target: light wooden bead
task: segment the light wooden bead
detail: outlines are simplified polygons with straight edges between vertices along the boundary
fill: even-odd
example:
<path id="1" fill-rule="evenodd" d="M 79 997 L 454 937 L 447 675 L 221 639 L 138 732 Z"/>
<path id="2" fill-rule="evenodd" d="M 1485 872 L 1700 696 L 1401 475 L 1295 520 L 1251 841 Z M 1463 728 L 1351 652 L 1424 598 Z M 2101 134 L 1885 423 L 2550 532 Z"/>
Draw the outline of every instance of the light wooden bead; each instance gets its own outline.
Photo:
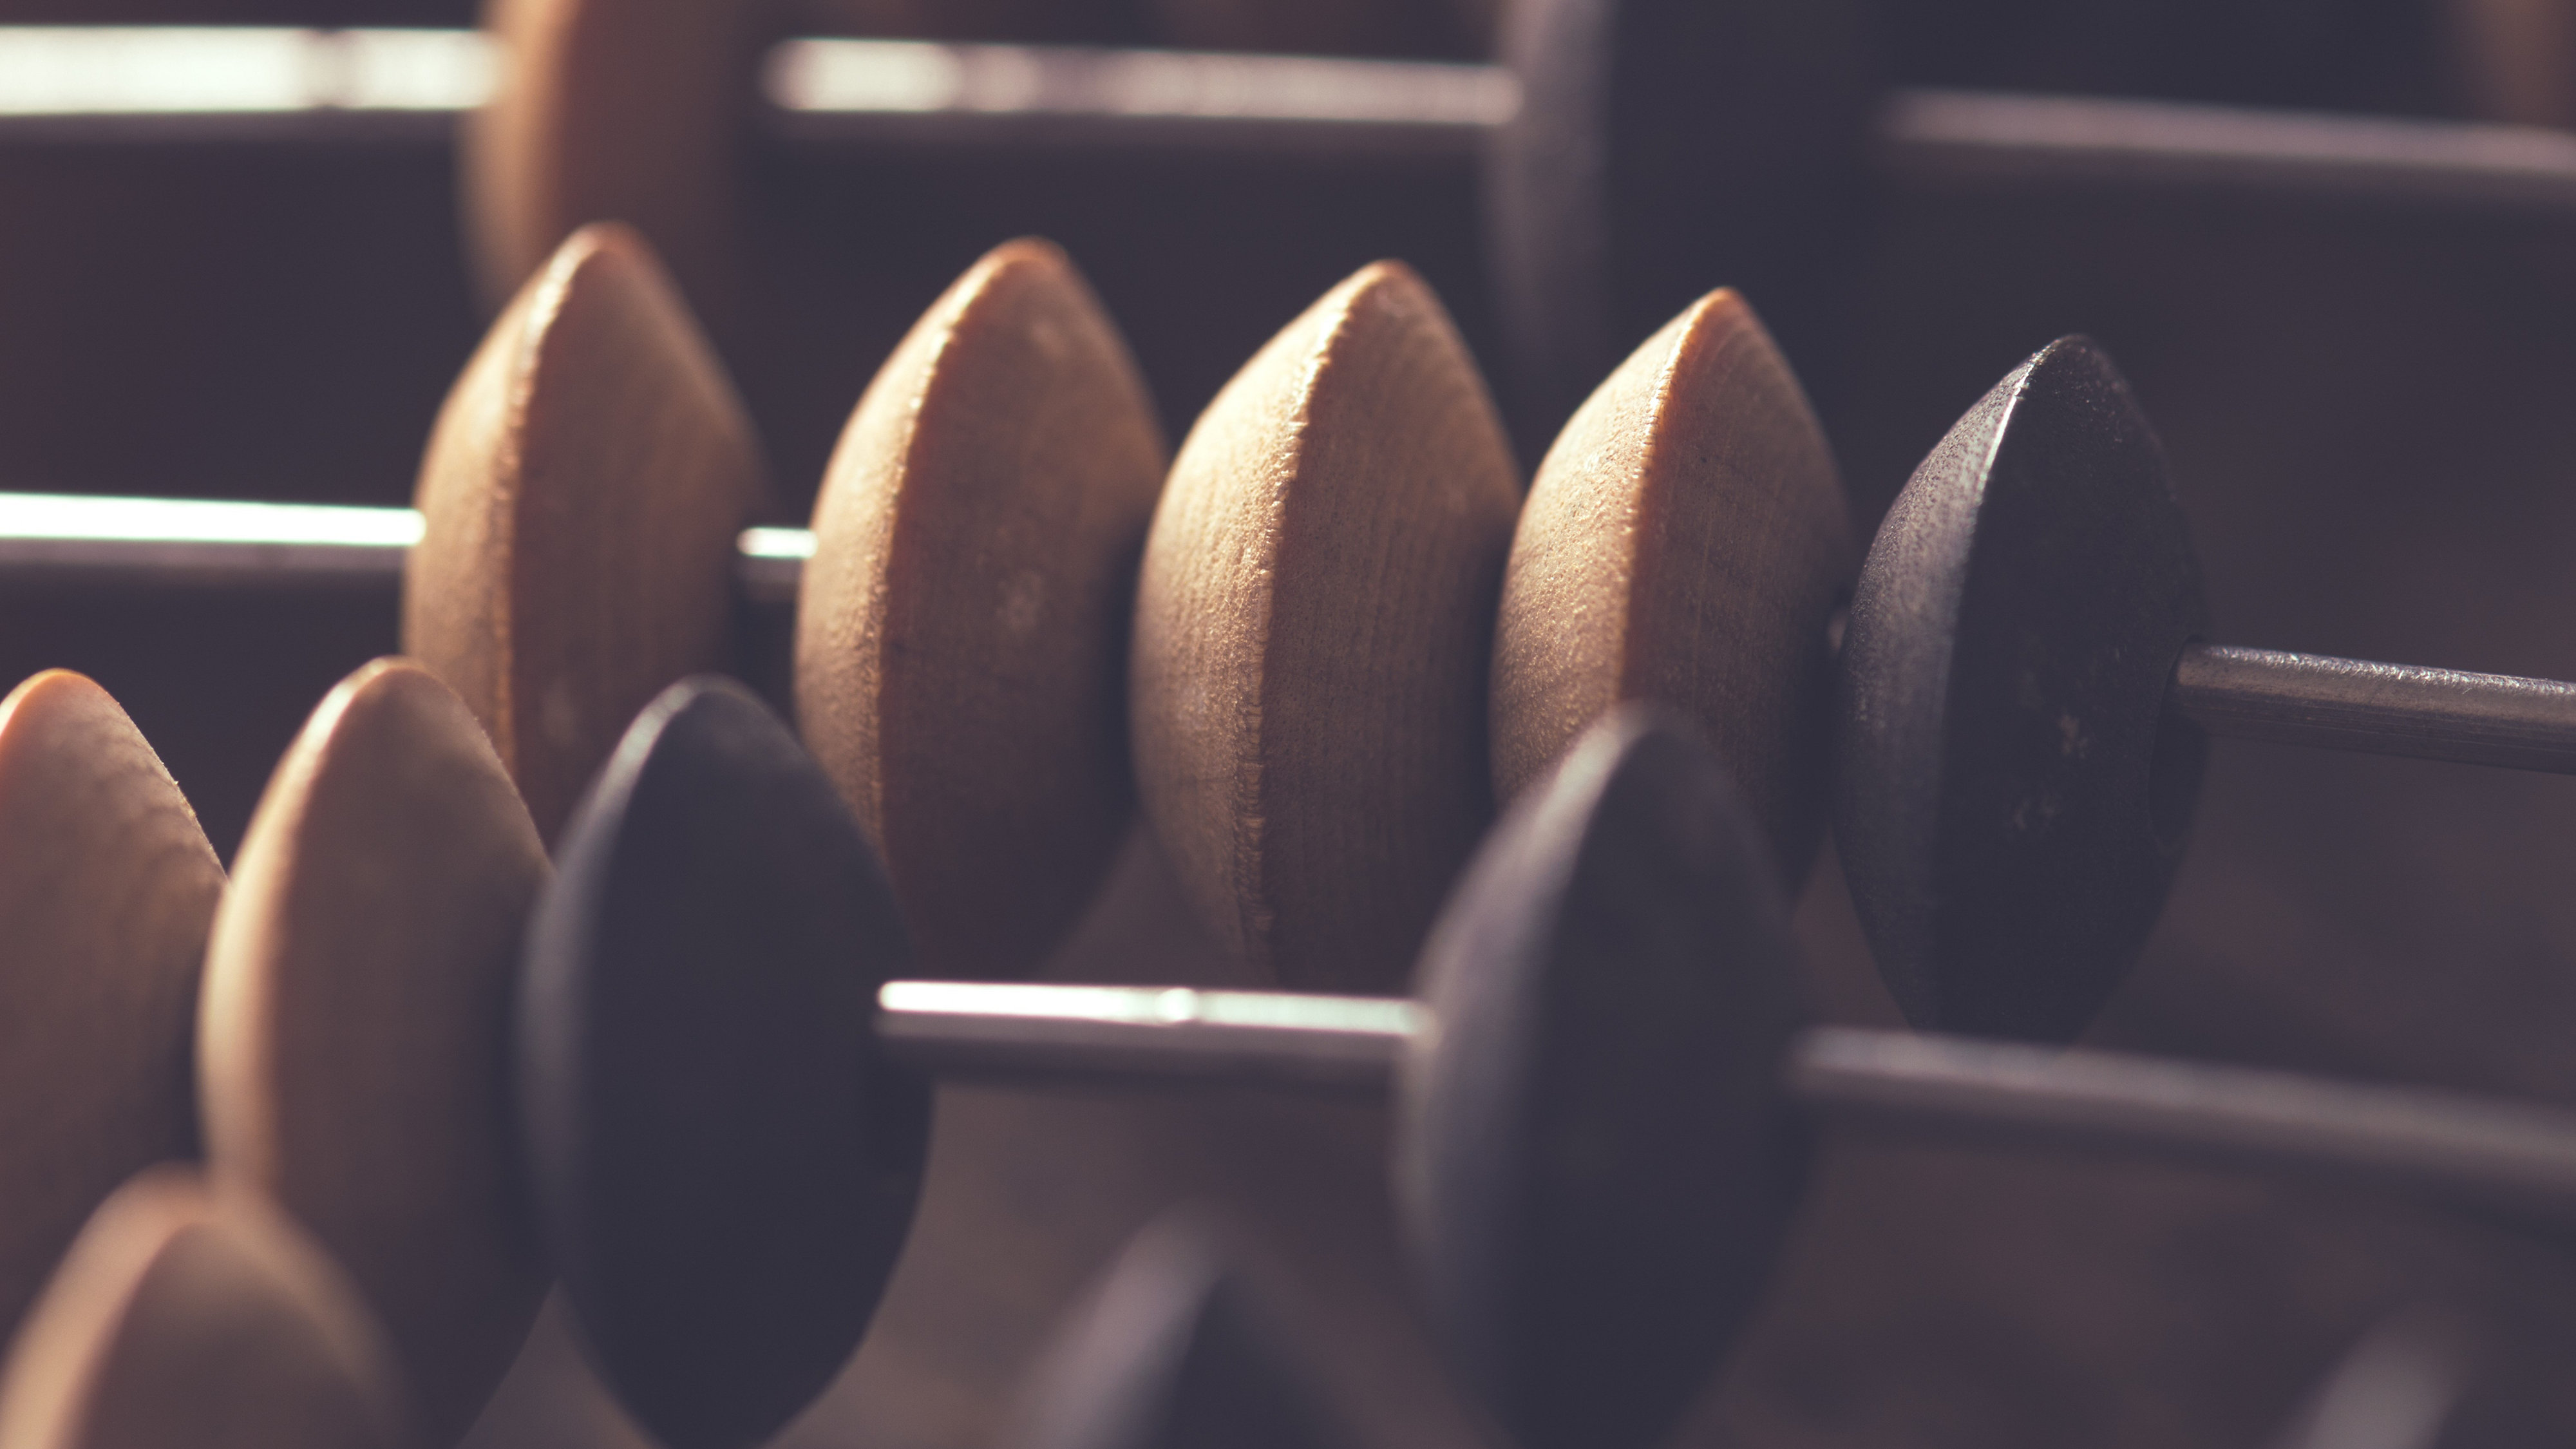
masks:
<path id="1" fill-rule="evenodd" d="M 1405 266 L 1380 262 L 1338 286 L 1261 350 L 1208 407 L 1181 450 L 1149 536 L 1137 608 L 1131 704 L 1140 790 L 1147 813 L 1204 920 L 1228 945 L 1293 989 L 1392 990 L 1401 982 L 1441 897 L 1492 812 L 1484 719 L 1494 609 L 1518 498 L 1517 477 L 1488 392 L 1436 296 Z"/>
<path id="2" fill-rule="evenodd" d="M 993 251 L 947 291 L 898 347 L 861 400 L 827 472 L 813 519 L 817 553 L 805 572 L 798 617 L 796 687 L 802 737 L 853 807 L 882 855 L 924 965 L 935 973 L 980 977 L 1024 975 L 1082 910 L 1101 880 L 1133 809 L 1122 668 L 1138 558 L 1167 455 L 1148 395 L 1128 350 L 1081 276 L 1051 244 L 1022 240 Z"/>
<path id="3" fill-rule="evenodd" d="M 248 1194 L 211 1194 L 190 1170 L 168 1166 L 143 1175 L 108 1199 L 86 1226 L 14 1343 L 0 1385 L 0 1443 L 15 1449 L 396 1449 L 410 1442 L 402 1390 L 376 1327 L 335 1267 L 272 1209 Z"/>
<path id="4" fill-rule="evenodd" d="M 498 321 L 446 399 L 415 492 L 426 530 L 406 569 L 403 647 L 453 688 L 485 726 L 543 833 L 551 835 L 635 713 L 669 682 L 722 665 L 729 644 L 735 540 L 765 493 L 763 460 L 737 396 L 647 247 L 624 227 L 594 226 L 573 235 Z"/>
<path id="5" fill-rule="evenodd" d="M 189 1067 L 200 967 L 224 874 L 192 811 L 156 754 L 112 699 L 82 675 L 56 670 L 34 676 L 0 702 L 0 922 L 8 947 L 0 957 L 0 1175 L 0 1331 L 17 1323 L 92 1210 L 122 1182 L 150 1162 L 193 1153 L 197 1131 Z"/>
<path id="6" fill-rule="evenodd" d="M 246 834 L 208 952 L 200 1063 L 210 1173 L 273 1197 L 343 1264 L 390 1335 L 431 1430 L 450 1440 L 470 1423 L 524 1340 L 545 1282 L 521 1195 L 507 1088 L 509 1028 L 525 919 L 549 871 L 539 838 L 472 715 L 424 669 L 385 659 L 359 670 L 327 697 L 279 766 Z"/>
<path id="7" fill-rule="evenodd" d="M 759 46 L 771 37 L 769 8 L 749 0 L 487 0 L 482 26 L 496 41 L 503 68 L 493 97 L 464 126 L 461 137 L 469 252 L 483 296 L 496 309 L 518 292 L 576 230 L 592 222 L 617 221 L 637 227 L 670 263 L 701 312 L 728 326 L 739 306 L 743 203 L 734 169 L 755 94 Z"/>
<path id="8" fill-rule="evenodd" d="M 1831 452 L 1796 380 L 1749 306 L 1731 289 L 1695 302 L 1630 356 L 1573 416 L 1541 464 L 1512 545 L 1494 646 L 1492 733 L 1497 794 L 1506 799 L 1544 775 L 1585 728 L 1621 700 L 1652 699 L 1681 709 L 1708 734 L 1767 834 L 1786 881 L 1804 878 L 1819 840 L 1828 755 L 1831 692 L 1830 617 L 1847 598 L 1854 563 L 1843 494 Z"/>

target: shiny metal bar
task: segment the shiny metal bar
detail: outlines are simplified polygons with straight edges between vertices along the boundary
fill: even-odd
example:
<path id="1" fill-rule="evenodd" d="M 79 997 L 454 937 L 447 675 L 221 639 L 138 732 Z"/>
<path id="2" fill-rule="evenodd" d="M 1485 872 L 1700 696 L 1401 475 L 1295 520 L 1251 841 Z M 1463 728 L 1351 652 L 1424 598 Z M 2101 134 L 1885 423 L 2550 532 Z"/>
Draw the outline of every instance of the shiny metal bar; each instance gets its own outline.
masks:
<path id="1" fill-rule="evenodd" d="M 2576 1113 L 2421 1089 L 2360 1086 L 2277 1072 L 1886 1031 L 1826 1027 L 1806 1034 L 1794 1051 L 1787 1078 L 1794 1098 L 1830 1122 L 1999 1147 L 2154 1157 L 2204 1166 L 2298 1172 L 2346 1180 L 2559 1227 L 2576 1227 Z"/>
<path id="2" fill-rule="evenodd" d="M 2367 662 L 2296 653 L 2197 644 L 2187 647 L 2177 664 L 2169 698 L 2181 713 L 2214 735 L 2545 772 L 2576 773 L 2576 683 Z"/>
<path id="3" fill-rule="evenodd" d="M 764 129 L 793 147 L 821 151 L 958 147 L 1122 147 L 1301 153 L 1343 159 L 1385 155 L 1465 162 L 1521 104 L 1517 77 L 1495 65 L 810 37 L 777 44 L 763 63 Z M 1878 121 L 1878 165 L 1900 187 L 1944 192 L 2090 187 L 2211 191 L 2255 198 L 2310 197 L 2424 208 L 2558 212 L 2576 210 L 2576 136 L 2538 128 L 2265 110 L 2121 99 L 1924 90 L 1891 94 Z M 272 141 L 318 145 L 444 142 L 456 116 L 485 102 L 499 73 L 491 45 L 477 32 L 441 30 L 0 26 L 0 141 Z"/>
<path id="4" fill-rule="evenodd" d="M 2345 201 L 2419 208 L 2559 214 L 2576 211 L 2576 134 L 2533 127 L 2248 109 L 2153 101 L 1918 90 L 1893 96 L 1881 118 L 1878 159 L 1891 180 L 1910 189 L 1949 192 L 2100 186 L 2128 193 L 2149 189 Z"/>
<path id="5" fill-rule="evenodd" d="M 2278 1072 L 1892 1031 L 1829 1027 L 1804 1032 L 1789 1051 L 1783 1082 L 1790 1103 L 1825 1123 L 1984 1146 L 2155 1158 L 2213 1167 L 2320 1175 L 2429 1197 L 2453 1205 L 2576 1228 L 2576 1113 L 2420 1089 L 2361 1086 Z M 1403 999 L 1136 987 L 896 981 L 881 988 L 875 1031 L 891 1058 L 925 1074 L 1008 1080 L 1166 1085 L 1179 1081 L 1374 1094 L 1387 1092 L 1408 1043 L 1431 1024 L 1425 1008 Z"/>
<path id="6" fill-rule="evenodd" d="M 918 1070 L 936 1075 L 1131 1083 L 1185 1079 L 1197 1082 L 1375 1094 L 1385 1092 L 1402 1049 L 1426 1019 L 1422 1008 L 1405 999 L 1136 987 L 902 981 L 881 988 L 877 1033 L 892 1057 Z"/>
<path id="7" fill-rule="evenodd" d="M 1116 148 L 1281 153 L 1338 159 L 1383 155 L 1464 161 L 1475 155 L 1487 134 L 1519 109 L 1519 84 L 1510 72 L 1493 66 L 1170 51 L 809 39 L 780 43 L 765 60 L 766 129 L 778 139 L 822 152 L 890 147 Z"/>
<path id="8" fill-rule="evenodd" d="M 0 26 L 0 140 L 43 142 L 297 143 L 330 145 L 445 144 L 458 114 L 481 105 L 492 89 L 497 69 L 491 45 L 477 32 L 387 29 L 326 31 L 257 27 L 74 27 Z"/>
<path id="9" fill-rule="evenodd" d="M 166 588 L 275 589 L 323 585 L 391 590 L 398 587 L 407 553 L 422 535 L 422 520 L 412 509 L 11 493 L 0 493 L 0 580 L 17 583 Z M 754 528 L 739 535 L 736 578 L 746 602 L 792 604 L 814 540 L 806 529 Z"/>
<path id="10" fill-rule="evenodd" d="M 785 40 L 763 62 L 764 128 L 788 144 L 827 150 L 952 145 L 1278 150 L 1344 157 L 1378 152 L 1464 158 L 1520 104 L 1516 78 L 1491 65 L 831 38 Z M 444 141 L 456 117 L 488 99 L 499 71 L 491 43 L 472 31 L 175 27 L 0 27 L 0 140 L 269 142 L 320 144 Z"/>

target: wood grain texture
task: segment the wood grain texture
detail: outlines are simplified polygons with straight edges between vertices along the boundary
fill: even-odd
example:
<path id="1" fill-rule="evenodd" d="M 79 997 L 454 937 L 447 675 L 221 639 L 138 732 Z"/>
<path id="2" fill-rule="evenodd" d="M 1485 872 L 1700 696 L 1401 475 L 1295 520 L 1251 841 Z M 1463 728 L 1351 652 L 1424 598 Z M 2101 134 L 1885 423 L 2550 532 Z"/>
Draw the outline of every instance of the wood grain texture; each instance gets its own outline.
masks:
<path id="1" fill-rule="evenodd" d="M 468 121 L 460 137 L 469 253 L 486 305 L 500 310 L 575 230 L 590 222 L 617 221 L 635 226 L 667 257 L 694 304 L 710 317 L 730 320 L 738 300 L 739 216 L 735 162 L 754 91 L 758 45 L 770 38 L 758 0 L 487 0 L 482 27 L 502 44 L 503 70 L 493 99 Z"/>
<path id="2" fill-rule="evenodd" d="M 721 664 L 729 638 L 734 540 L 766 492 L 757 440 L 730 383 L 642 239 L 624 227 L 598 226 L 574 234 L 496 323 L 445 401 L 414 495 L 426 528 L 405 573 L 403 647 L 455 690 L 485 726 L 542 831 L 550 837 L 632 716 L 669 682 Z"/>
<path id="3" fill-rule="evenodd" d="M 525 1210 L 507 1101 L 508 1033 L 524 923 L 548 871 L 541 843 L 490 746 L 461 702 L 416 664 L 386 659 L 361 668 L 326 699 L 280 765 L 246 837 L 209 946 L 200 1050 L 201 1090 L 211 1174 L 271 1195 L 344 1265 L 393 1340 L 431 1432 L 443 1443 L 463 1432 L 510 1363 L 533 1317 L 544 1280 Z"/>
<path id="4" fill-rule="evenodd" d="M 107 1200 L 85 1227 L 15 1341 L 0 1380 L 0 1440 L 18 1449 L 395 1449 L 409 1443 L 402 1389 L 379 1331 L 337 1268 L 288 1222 L 253 1195 L 211 1192 L 193 1171 L 165 1166 L 138 1177 Z"/>
<path id="5" fill-rule="evenodd" d="M 1542 777 L 1584 728 L 1621 700 L 1650 699 L 1682 709 L 1709 736 L 1762 826 L 1786 881 L 1803 880 L 1820 839 L 1831 727 L 1830 616 L 1847 597 L 1855 558 L 1835 461 L 1795 378 L 1751 309 L 1733 290 L 1718 290 L 1687 308 L 1629 357 L 1575 414 L 1542 462 L 1514 538 L 1496 630 L 1491 724 L 1497 795 L 1507 799 Z"/>
<path id="6" fill-rule="evenodd" d="M 1021 240 L 990 253 L 947 291 L 898 348 L 860 402 L 825 478 L 813 520 L 818 545 L 799 602 L 795 685 L 801 735 L 857 813 L 885 861 L 925 967 L 970 978 L 1026 975 L 1094 895 L 1132 810 L 1123 677 L 1137 563 L 1167 457 L 1151 402 L 1126 346 L 1083 279 L 1051 244 Z"/>
<path id="7" fill-rule="evenodd" d="M 1440 898 L 1492 811 L 1486 747 L 1486 694 L 1495 605 L 1518 498 L 1516 474 L 1488 393 L 1437 298 L 1402 264 L 1376 263 L 1343 282 L 1266 345 L 1210 404 L 1181 450 L 1149 535 L 1137 606 L 1131 705 L 1141 799 L 1199 913 L 1225 943 L 1286 987 L 1389 990 L 1402 980 Z"/>
<path id="8" fill-rule="evenodd" d="M 17 1323 L 94 1207 L 131 1174 L 156 1160 L 193 1155 L 197 1134 L 189 1065 L 200 968 L 223 873 L 186 800 L 147 742 L 108 694 L 83 676 L 54 670 L 28 679 L 0 703 L 0 923 L 9 947 L 0 960 L 0 1175 L 0 1330 Z"/>

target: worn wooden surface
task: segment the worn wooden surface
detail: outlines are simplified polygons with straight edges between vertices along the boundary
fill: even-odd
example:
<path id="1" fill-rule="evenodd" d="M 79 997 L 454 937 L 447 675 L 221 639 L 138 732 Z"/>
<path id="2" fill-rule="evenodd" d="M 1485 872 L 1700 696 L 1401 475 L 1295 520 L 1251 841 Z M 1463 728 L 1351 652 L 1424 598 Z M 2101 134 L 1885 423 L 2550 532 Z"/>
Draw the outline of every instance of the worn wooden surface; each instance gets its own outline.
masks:
<path id="1" fill-rule="evenodd" d="M 0 920 L 7 923 L 5 955 L 0 955 L 0 1160 L 9 1186 L 0 1220 L 0 1331 L 17 1322 L 90 1211 L 125 1178 L 155 1160 L 193 1154 L 197 1135 L 189 1069 L 200 965 L 224 875 L 186 801 L 152 749 L 106 692 L 82 676 L 55 670 L 28 680 L 0 703 Z"/>
<path id="2" fill-rule="evenodd" d="M 1784 880 L 1803 881 L 1821 831 L 1831 684 L 1829 621 L 1846 596 L 1855 559 L 1833 456 L 1795 378 L 1744 299 L 1725 289 L 1697 301 L 1635 351 L 1579 409 L 1541 462 L 1514 537 L 1496 629 L 1491 725 L 1497 795 L 1506 800 L 1543 774 L 1585 726 L 1619 700 L 1650 699 L 1682 709 L 1708 735 L 1767 831 Z"/>
<path id="3" fill-rule="evenodd" d="M 742 256 L 736 158 L 754 91 L 763 7 L 724 0 L 489 0 L 482 25 L 501 40 L 509 56 L 494 97 L 463 134 L 463 155 L 471 262 L 487 305 L 498 307 L 518 290 L 578 227 L 613 219 L 636 227 L 667 259 L 695 306 L 728 323 L 739 310 Z"/>
<path id="4" fill-rule="evenodd" d="M 545 1280 L 526 1215 L 507 1094 L 509 1027 L 526 916 L 547 871 L 542 845 L 496 756 L 462 703 L 417 665 L 389 659 L 363 668 L 326 699 L 279 769 L 247 835 L 209 947 L 199 1064 L 210 1170 L 217 1181 L 269 1193 L 345 1267 L 391 1336 L 435 1442 L 450 1442 L 470 1423 L 521 1346 Z"/>
<path id="5" fill-rule="evenodd" d="M 915 327 L 862 398 L 825 479 L 813 520 L 817 546 L 799 597 L 795 687 L 800 735 L 860 817 L 891 876 L 925 970 L 983 979 L 1027 974 L 1090 901 L 1133 808 L 1124 697 L 1126 649 L 1139 553 L 1167 460 L 1157 419 L 1125 344 L 1080 275 L 1054 246 L 1027 240 L 999 248 L 961 278 Z"/>
<path id="6" fill-rule="evenodd" d="M 403 646 L 458 693 L 489 732 L 541 831 L 550 836 L 633 715 L 667 683 L 721 663 L 729 636 L 735 538 L 766 494 L 760 449 L 728 380 L 644 242 L 624 227 L 602 225 L 572 235 L 496 323 L 450 394 L 423 462 L 415 498 L 426 526 L 404 578 Z"/>
<path id="7" fill-rule="evenodd" d="M 253 1195 L 212 1192 L 193 1171 L 169 1166 L 144 1173 L 109 1198 L 88 1222 L 15 1342 L 0 1378 L 0 1440 L 25 1449 L 402 1449 L 411 1442 L 401 1379 L 380 1332 L 336 1266 L 273 1208 Z"/>
<path id="8" fill-rule="evenodd" d="M 1179 453 L 1147 543 L 1136 613 L 1131 705 L 1139 785 L 1146 812 L 1204 920 L 1228 946 L 1288 986 L 1382 991 L 1401 981 L 1441 895 L 1491 813 L 1484 721 L 1494 610 L 1518 499 L 1517 477 L 1486 388 L 1434 295 L 1406 267 L 1381 262 L 1337 286 L 1257 353 L 1202 416 Z"/>

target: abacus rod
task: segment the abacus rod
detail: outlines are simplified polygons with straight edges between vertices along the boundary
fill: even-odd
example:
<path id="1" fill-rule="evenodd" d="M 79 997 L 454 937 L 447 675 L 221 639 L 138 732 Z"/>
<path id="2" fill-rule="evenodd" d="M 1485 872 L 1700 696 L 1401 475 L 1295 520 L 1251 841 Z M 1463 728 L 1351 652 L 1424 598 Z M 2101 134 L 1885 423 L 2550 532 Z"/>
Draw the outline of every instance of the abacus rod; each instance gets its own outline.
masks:
<path id="1" fill-rule="evenodd" d="M 2270 1071 L 1892 1031 L 1829 1027 L 1805 1031 L 1789 1050 L 1783 1085 L 1792 1102 L 1826 1122 L 2005 1148 L 2085 1152 L 2327 1176 L 2576 1227 L 2576 1114 L 2412 1088 L 2362 1086 Z M 1427 1010 L 1406 999 L 1165 988 L 896 981 L 881 988 L 875 1031 L 892 1059 L 930 1075 L 1109 1084 L 1192 1082 L 1384 1093 L 1409 1040 L 1432 1023 Z"/>
<path id="2" fill-rule="evenodd" d="M 397 588 L 409 550 L 422 536 L 420 513 L 407 508 L 0 493 L 0 580 L 77 584 L 273 588 L 315 584 Z M 803 529 L 745 529 L 737 540 L 736 580 L 743 597 L 752 603 L 792 603 L 814 540 Z"/>
<path id="3" fill-rule="evenodd" d="M 765 61 L 766 127 L 789 143 L 826 149 L 939 144 L 1284 149 L 1340 158 L 1376 152 L 1467 160 L 1519 109 L 1518 79 L 1502 67 L 1474 64 L 836 38 L 781 41 Z M 2156 101 L 1923 90 L 1891 93 L 1877 122 L 1877 164 L 1901 187 L 1950 190 L 2096 185 L 2315 196 L 2397 205 L 2576 211 L 2576 137 L 2543 128 L 2258 110 Z M 475 31 L 134 27 L 0 27 L 0 134 L 72 140 L 259 138 L 329 144 L 442 139 L 454 117 L 486 99 L 496 71 L 489 44 Z"/>
<path id="4" fill-rule="evenodd" d="M 2193 644 L 2178 658 L 2169 701 L 2184 716 L 2219 736 L 2547 772 L 2576 773 L 2576 683 L 2369 662 L 2289 652 Z"/>
<path id="5" fill-rule="evenodd" d="M 1900 186 L 1953 192 L 2065 185 L 2254 194 L 2471 210 L 2561 212 L 2576 210 L 2576 134 L 2539 127 L 2266 110 L 2129 99 L 1924 90 L 1894 94 L 1882 115 L 1879 141 L 1883 168 Z"/>
<path id="6" fill-rule="evenodd" d="M 2558 773 L 2576 773 L 2576 684 L 2198 643 L 2183 650 L 2172 678 L 2169 703 L 2187 718 L 2220 736 Z M 0 579 L 107 586 L 289 587 L 319 583 L 394 588 L 423 524 L 417 511 L 401 508 L 0 493 Z M 737 582 L 746 601 L 790 604 L 814 542 L 805 529 L 747 529 L 738 541 Z"/>
<path id="7" fill-rule="evenodd" d="M 1112 1082 L 1171 1080 L 1382 1093 L 1405 1046 L 1426 1019 L 1422 1008 L 1406 999 L 1172 988 L 897 981 L 881 988 L 876 1033 L 892 1058 L 926 1074 Z"/>
<path id="8" fill-rule="evenodd" d="M 1818 1028 L 1800 1039 L 1787 1074 L 1793 1096 L 1831 1121 L 1971 1144 L 2151 1157 L 2204 1166 L 2295 1171 L 2356 1182 L 2560 1227 L 2576 1227 L 2576 1113 L 2416 1088 L 2362 1086 L 2272 1071 L 1880 1030 Z"/>

